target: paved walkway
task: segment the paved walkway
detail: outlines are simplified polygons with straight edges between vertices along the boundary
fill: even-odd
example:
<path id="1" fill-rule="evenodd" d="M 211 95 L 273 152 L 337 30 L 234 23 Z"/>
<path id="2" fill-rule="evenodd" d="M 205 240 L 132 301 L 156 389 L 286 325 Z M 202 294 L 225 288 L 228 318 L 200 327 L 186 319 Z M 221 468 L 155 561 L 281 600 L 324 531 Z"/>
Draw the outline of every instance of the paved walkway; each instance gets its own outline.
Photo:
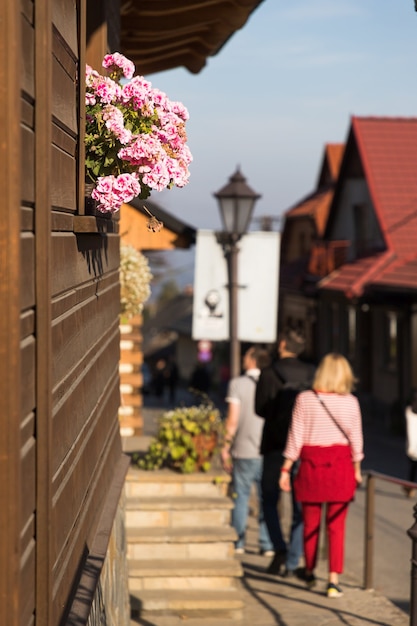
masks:
<path id="1" fill-rule="evenodd" d="M 318 584 L 314 591 L 307 590 L 303 582 L 294 578 L 286 579 L 266 574 L 265 570 L 269 560 L 258 555 L 256 540 L 257 523 L 253 514 L 249 521 L 246 553 L 240 557 L 244 571 L 242 582 L 243 596 L 245 607 L 243 621 L 234 622 L 203 618 L 182 619 L 178 617 L 161 616 L 150 620 L 132 621 L 130 625 L 141 624 L 145 626 L 178 626 L 183 623 L 192 626 L 230 626 L 233 622 L 238 626 L 310 626 L 358 626 L 362 625 L 375 626 L 408 626 L 410 617 L 386 598 L 375 591 L 366 591 L 358 585 L 357 579 L 346 571 L 340 579 L 344 592 L 343 597 L 336 599 L 328 599 L 325 594 L 326 582 L 326 561 L 321 561 L 317 570 Z M 145 409 L 145 424 L 143 437 L 123 439 L 124 449 L 128 452 L 145 449 L 154 431 L 157 417 L 161 413 L 156 407 Z"/>

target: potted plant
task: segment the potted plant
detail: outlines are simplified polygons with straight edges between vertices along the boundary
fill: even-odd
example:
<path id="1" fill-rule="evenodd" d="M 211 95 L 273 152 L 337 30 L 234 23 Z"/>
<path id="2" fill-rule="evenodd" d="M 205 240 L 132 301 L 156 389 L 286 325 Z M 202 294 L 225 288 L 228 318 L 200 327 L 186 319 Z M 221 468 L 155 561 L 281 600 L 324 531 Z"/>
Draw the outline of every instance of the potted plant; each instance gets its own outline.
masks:
<path id="1" fill-rule="evenodd" d="M 105 77 L 86 65 L 86 132 L 85 136 L 86 158 L 86 181 L 93 185 L 91 196 L 97 203 L 97 210 L 103 213 L 111 214 L 119 210 L 122 204 L 130 201 L 135 197 L 148 198 L 152 190 L 160 191 L 175 186 L 182 187 L 188 182 L 189 174 L 188 166 L 193 158 L 187 144 L 185 125 L 189 113 L 182 103 L 170 101 L 166 94 L 155 88 L 142 76 L 134 76 L 135 66 L 131 61 L 119 53 L 105 55 L 102 65 L 109 73 Z"/>
<path id="2" fill-rule="evenodd" d="M 210 470 L 213 457 L 218 448 L 224 429 L 219 410 L 210 402 L 206 400 L 200 404 L 187 407 L 179 407 L 164 413 L 160 417 L 157 435 L 151 442 L 147 451 L 144 456 L 135 459 L 140 469 L 151 470 L 167 467 L 185 473 Z"/>
<path id="3" fill-rule="evenodd" d="M 144 304 L 151 294 L 150 283 L 152 276 L 150 269 L 148 260 L 141 252 L 130 245 L 122 244 L 120 248 L 120 287 L 121 309 L 121 318 L 123 322 L 142 312 Z"/>

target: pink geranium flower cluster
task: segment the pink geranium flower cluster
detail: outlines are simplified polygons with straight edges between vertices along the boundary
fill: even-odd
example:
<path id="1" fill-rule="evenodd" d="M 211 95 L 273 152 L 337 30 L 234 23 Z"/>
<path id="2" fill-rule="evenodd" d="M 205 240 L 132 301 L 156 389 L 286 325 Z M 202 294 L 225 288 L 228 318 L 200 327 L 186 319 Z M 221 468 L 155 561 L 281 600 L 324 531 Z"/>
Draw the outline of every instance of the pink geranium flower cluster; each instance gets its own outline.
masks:
<path id="1" fill-rule="evenodd" d="M 152 87 L 150 82 L 141 76 L 134 76 L 135 64 L 119 53 L 105 55 L 102 65 L 108 70 L 109 76 L 103 76 L 86 65 L 86 178 L 96 185 L 91 195 L 98 203 L 98 209 L 103 212 L 114 212 L 120 209 L 122 203 L 131 201 L 135 197 L 148 198 L 152 190 L 186 186 L 189 178 L 188 167 L 193 158 L 187 144 L 185 124 L 189 117 L 188 112 L 182 103 L 170 101 L 166 94 Z"/>

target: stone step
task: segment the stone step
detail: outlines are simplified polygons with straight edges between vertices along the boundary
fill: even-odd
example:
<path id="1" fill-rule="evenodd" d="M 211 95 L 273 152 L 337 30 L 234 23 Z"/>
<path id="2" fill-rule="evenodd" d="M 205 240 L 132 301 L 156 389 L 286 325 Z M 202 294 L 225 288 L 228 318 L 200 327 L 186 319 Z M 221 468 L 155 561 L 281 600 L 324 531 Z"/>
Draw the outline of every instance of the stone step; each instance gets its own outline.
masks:
<path id="1" fill-rule="evenodd" d="M 221 496 L 202 497 L 198 496 L 143 496 L 141 497 L 127 498 L 126 505 L 127 510 L 133 509 L 140 510 L 163 510 L 170 508 L 177 510 L 186 509 L 217 509 L 224 508 L 229 510 L 233 508 L 233 500 L 227 497 Z"/>
<path id="2" fill-rule="evenodd" d="M 191 558 L 212 559 L 220 559 L 231 558 L 234 553 L 234 542 L 237 538 L 235 530 L 230 526 L 223 527 L 200 527 L 166 528 L 162 527 L 126 528 L 127 542 L 127 554 L 129 559 L 187 559 Z"/>
<path id="3" fill-rule="evenodd" d="M 132 560 L 128 562 L 129 572 L 129 589 L 132 591 L 148 589 L 183 589 L 236 589 L 239 583 L 238 579 L 243 576 L 243 570 L 241 564 L 236 558 L 220 560 L 194 559 L 169 561 L 165 559 L 155 560 Z"/>
<path id="4" fill-rule="evenodd" d="M 234 502 L 230 498 L 218 496 L 212 497 L 182 496 L 148 497 L 128 498 L 126 504 L 126 528 L 141 527 L 178 527 L 205 526 L 216 526 L 229 525 Z"/>
<path id="5" fill-rule="evenodd" d="M 125 493 L 128 498 L 154 496 L 193 496 L 206 497 L 226 496 L 229 486 L 231 478 L 227 473 L 212 470 L 209 472 L 201 472 L 193 474 L 181 474 L 168 469 L 149 471 L 141 470 L 135 466 L 131 466 L 128 471 L 125 482 Z"/>
<path id="6" fill-rule="evenodd" d="M 127 541 L 133 543 L 139 541 L 142 543 L 194 543 L 202 542 L 206 543 L 211 542 L 232 542 L 236 540 L 236 533 L 233 527 L 227 526 L 214 528 L 210 526 L 200 526 L 202 527 L 180 528 L 161 528 L 155 527 L 133 528 L 127 529 Z"/>
<path id="7" fill-rule="evenodd" d="M 244 604 L 240 590 L 217 590 L 213 591 L 193 590 L 180 591 L 176 590 L 167 590 L 162 593 L 158 590 L 144 590 L 131 593 L 131 600 L 132 618 L 140 617 L 142 621 L 155 615 L 170 615 L 179 616 L 183 619 L 197 617 L 203 618 L 207 617 L 240 620 L 243 614 Z"/>

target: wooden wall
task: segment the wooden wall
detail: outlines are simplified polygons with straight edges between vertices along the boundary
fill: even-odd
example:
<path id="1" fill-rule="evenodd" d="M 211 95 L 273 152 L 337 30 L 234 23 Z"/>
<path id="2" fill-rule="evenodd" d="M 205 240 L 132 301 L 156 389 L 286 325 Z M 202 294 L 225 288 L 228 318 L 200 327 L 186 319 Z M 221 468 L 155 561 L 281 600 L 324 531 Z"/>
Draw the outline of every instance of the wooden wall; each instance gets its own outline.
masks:
<path id="1" fill-rule="evenodd" d="M 0 389 L 1 405 L 0 468 L 4 484 L 0 486 L 0 623 L 10 626 L 58 626 L 65 623 L 88 553 L 103 523 L 102 512 L 109 509 L 109 498 L 118 498 L 111 484 L 127 468 L 121 452 L 117 412 L 119 405 L 119 285 L 118 281 L 119 243 L 117 223 L 83 215 L 82 197 L 83 147 L 83 89 L 78 89 L 78 77 L 84 78 L 85 40 L 85 0 L 23 0 L 19 3 L 5 3 L 0 27 L 2 56 L 11 62 L 11 68 L 1 68 L 2 161 L 4 168 L 1 179 L 3 205 L 0 238 L 1 279 L 0 284 Z"/>

